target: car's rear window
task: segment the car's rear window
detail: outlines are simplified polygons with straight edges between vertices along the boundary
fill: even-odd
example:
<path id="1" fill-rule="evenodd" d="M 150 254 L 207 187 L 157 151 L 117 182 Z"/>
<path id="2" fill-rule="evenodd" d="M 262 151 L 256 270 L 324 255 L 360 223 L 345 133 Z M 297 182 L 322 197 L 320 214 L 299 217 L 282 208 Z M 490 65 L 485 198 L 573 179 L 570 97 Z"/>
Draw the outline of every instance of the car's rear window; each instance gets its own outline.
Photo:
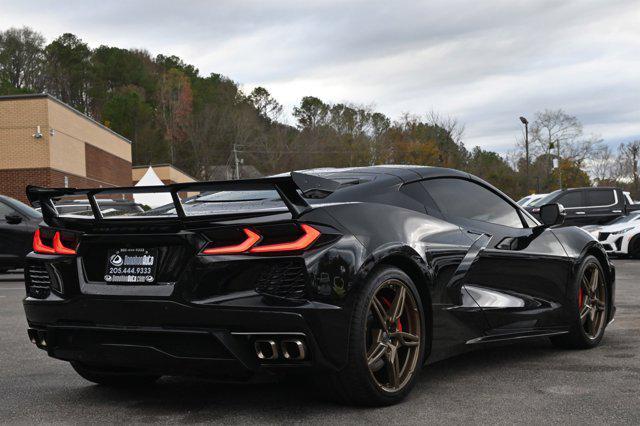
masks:
<path id="1" fill-rule="evenodd" d="M 260 210 L 260 211 L 276 209 L 278 210 L 287 208 L 276 190 L 257 190 L 255 191 L 227 191 L 207 192 L 188 198 L 183 201 L 183 208 L 187 216 L 195 216 L 224 214 L 243 213 Z"/>

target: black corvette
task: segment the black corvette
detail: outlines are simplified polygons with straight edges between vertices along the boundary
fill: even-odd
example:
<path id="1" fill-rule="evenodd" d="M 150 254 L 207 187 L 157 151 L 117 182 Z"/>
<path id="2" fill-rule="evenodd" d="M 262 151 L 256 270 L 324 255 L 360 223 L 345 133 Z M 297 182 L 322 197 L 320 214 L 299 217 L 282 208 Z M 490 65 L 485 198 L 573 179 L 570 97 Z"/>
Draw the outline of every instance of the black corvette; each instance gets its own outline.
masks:
<path id="1" fill-rule="evenodd" d="M 96 383 L 116 385 L 150 383 L 162 375 L 203 375 L 244 380 L 290 372 L 315 372 L 336 396 L 351 404 L 378 405 L 396 403 L 409 392 L 422 365 L 489 344 L 546 336 L 563 348 L 588 348 L 598 345 L 614 315 L 615 271 L 599 243 L 578 227 L 553 228 L 563 220 L 563 208 L 555 203 L 542 207 L 542 225 L 503 193 L 476 177 L 455 170 L 416 166 L 379 166 L 362 168 L 314 170 L 261 179 L 172 185 L 164 187 L 95 189 L 91 190 L 27 188 L 29 200 L 42 208 L 45 223 L 34 236 L 34 251 L 27 258 L 25 307 L 31 341 L 54 358 L 68 361 L 81 376 Z M 142 213 L 102 217 L 99 201 L 113 193 L 130 194 L 136 192 L 170 192 L 174 204 Z M 59 215 L 52 201 L 62 197 L 87 198 L 93 209 L 93 216 Z"/>

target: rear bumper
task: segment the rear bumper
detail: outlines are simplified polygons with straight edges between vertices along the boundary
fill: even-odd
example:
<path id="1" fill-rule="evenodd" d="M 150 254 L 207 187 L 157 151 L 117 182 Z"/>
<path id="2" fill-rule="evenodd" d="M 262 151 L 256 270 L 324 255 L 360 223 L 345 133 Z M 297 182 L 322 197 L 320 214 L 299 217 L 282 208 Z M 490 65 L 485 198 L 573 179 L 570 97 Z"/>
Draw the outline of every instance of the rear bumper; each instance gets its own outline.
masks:
<path id="1" fill-rule="evenodd" d="M 23 303 L 29 326 L 29 336 L 34 343 L 54 358 L 97 365 L 119 366 L 166 374 L 229 376 L 240 379 L 249 378 L 257 374 L 299 369 L 338 370 L 344 364 L 347 335 L 344 331 L 344 311 L 334 306 L 310 302 L 302 306 L 288 307 L 275 307 L 266 305 L 258 295 L 237 299 L 222 306 L 184 304 L 172 300 L 104 298 L 92 296 L 81 296 L 66 300 L 39 300 L 27 297 Z M 282 342 L 295 337 L 305 345 L 305 359 L 293 360 L 283 358 L 281 347 Z M 260 359 L 256 354 L 255 340 L 274 340 L 278 349 L 278 358 L 271 360 Z"/>

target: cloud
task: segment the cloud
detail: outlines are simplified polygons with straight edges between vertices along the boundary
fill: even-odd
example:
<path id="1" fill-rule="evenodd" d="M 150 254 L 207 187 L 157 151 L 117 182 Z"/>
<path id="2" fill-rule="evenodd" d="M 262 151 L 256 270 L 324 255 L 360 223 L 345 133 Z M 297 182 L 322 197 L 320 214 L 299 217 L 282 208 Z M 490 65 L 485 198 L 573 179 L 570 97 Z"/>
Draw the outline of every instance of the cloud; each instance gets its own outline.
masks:
<path id="1" fill-rule="evenodd" d="M 93 46 L 104 44 L 148 49 L 152 53 L 174 54 L 197 66 L 204 75 L 214 72 L 225 74 L 247 87 L 266 86 L 290 111 L 303 95 L 314 95 L 333 102 L 348 101 L 370 105 L 395 118 L 405 111 L 420 114 L 432 109 L 458 117 L 466 125 L 465 144 L 504 152 L 512 147 L 521 130 L 517 117 L 548 108 L 561 108 L 582 120 L 586 133 L 597 133 L 611 143 L 640 137 L 640 28 L 637 24 L 639 12 L 636 0 L 566 1 L 539 0 L 431 1 L 272 1 L 193 1 L 189 2 L 145 1 L 127 2 L 67 1 L 52 9 L 44 1 L 18 2 L 0 0 L 0 28 L 28 25 L 45 34 L 49 40 L 64 32 L 73 32 Z"/>

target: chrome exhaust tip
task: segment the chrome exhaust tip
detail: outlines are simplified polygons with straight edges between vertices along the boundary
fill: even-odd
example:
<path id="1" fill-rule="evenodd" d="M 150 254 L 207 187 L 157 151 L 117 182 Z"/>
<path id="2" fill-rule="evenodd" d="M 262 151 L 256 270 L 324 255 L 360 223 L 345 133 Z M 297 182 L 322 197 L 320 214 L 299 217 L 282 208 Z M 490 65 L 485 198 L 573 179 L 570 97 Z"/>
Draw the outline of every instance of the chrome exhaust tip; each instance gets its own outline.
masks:
<path id="1" fill-rule="evenodd" d="M 255 351 L 258 358 L 262 360 L 273 360 L 278 359 L 279 355 L 277 346 L 275 341 L 271 340 L 255 340 L 254 345 Z"/>
<path id="2" fill-rule="evenodd" d="M 306 359 L 306 348 L 304 342 L 300 340 L 296 339 L 289 339 L 287 340 L 283 340 L 281 343 L 282 352 L 285 359 L 298 361 Z"/>

